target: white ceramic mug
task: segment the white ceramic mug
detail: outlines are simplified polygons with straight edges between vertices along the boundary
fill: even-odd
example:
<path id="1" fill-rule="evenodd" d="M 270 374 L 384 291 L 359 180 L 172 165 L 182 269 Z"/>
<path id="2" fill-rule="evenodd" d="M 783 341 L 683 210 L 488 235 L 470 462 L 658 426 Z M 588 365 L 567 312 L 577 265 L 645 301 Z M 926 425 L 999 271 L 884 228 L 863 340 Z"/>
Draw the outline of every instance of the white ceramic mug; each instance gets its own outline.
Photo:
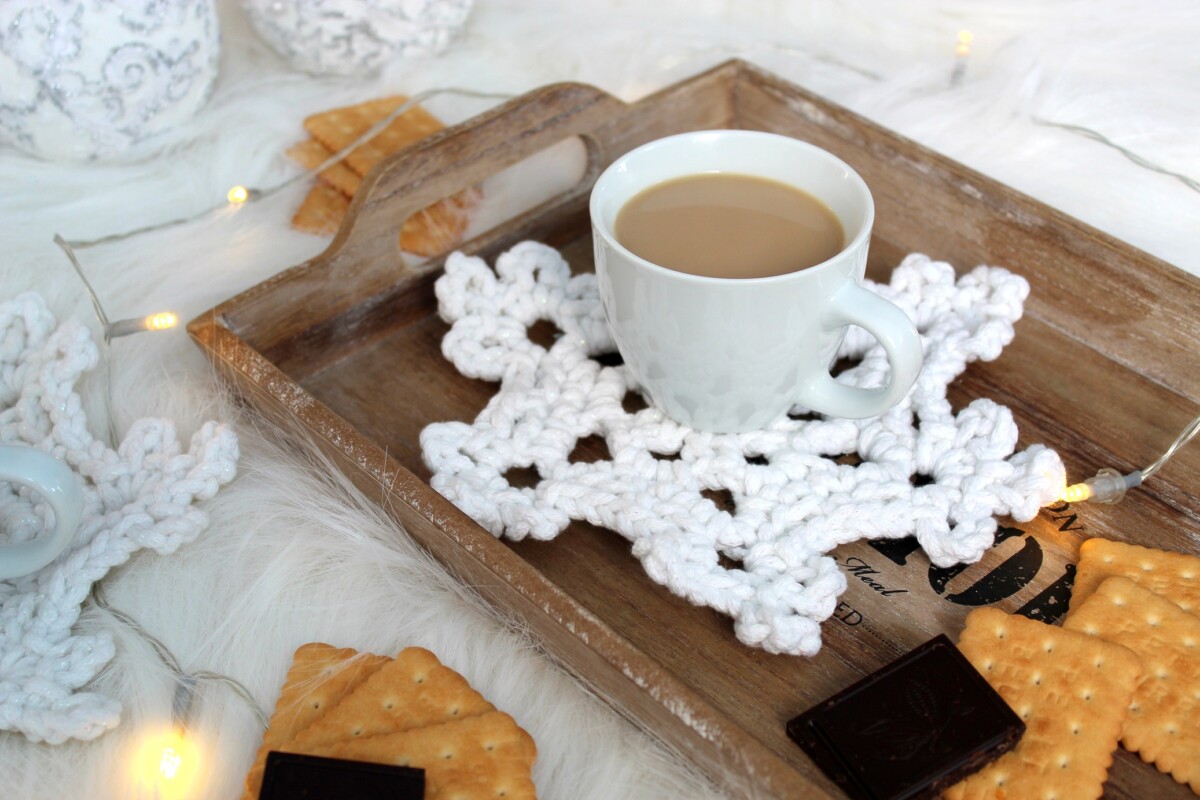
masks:
<path id="1" fill-rule="evenodd" d="M 0 546 L 0 579 L 9 579 L 29 574 L 49 564 L 63 551 L 74 535 L 82 514 L 83 496 L 78 477 L 66 464 L 47 453 L 28 446 L 12 445 L 0 445 L 0 481 L 21 484 L 38 493 L 50 506 L 54 514 L 55 525 L 52 531 L 44 531 L 35 538 L 24 542 Z"/>
<path id="2" fill-rule="evenodd" d="M 874 213 L 873 201 L 864 180 L 839 158 L 810 144 L 782 135 L 742 130 L 717 130 L 681 134 L 648 143 L 620 157 L 597 179 L 590 200 L 597 277 L 604 308 L 623 360 L 652 402 L 671 417 L 698 430 L 736 432 L 765 428 L 797 405 L 836 417 L 863 418 L 878 415 L 902 399 L 915 380 L 922 364 L 922 342 L 906 313 L 862 286 Z M 777 276 L 750 279 L 703 277 L 661 267 L 631 253 L 612 233 L 618 213 L 629 200 L 648 187 L 686 175 L 726 172 L 768 178 L 800 189 L 825 202 L 841 222 L 848 243 L 837 255 L 818 265 Z M 848 324 L 863 327 L 884 345 L 890 364 L 890 380 L 881 388 L 858 388 L 836 382 L 829 371 Z"/>

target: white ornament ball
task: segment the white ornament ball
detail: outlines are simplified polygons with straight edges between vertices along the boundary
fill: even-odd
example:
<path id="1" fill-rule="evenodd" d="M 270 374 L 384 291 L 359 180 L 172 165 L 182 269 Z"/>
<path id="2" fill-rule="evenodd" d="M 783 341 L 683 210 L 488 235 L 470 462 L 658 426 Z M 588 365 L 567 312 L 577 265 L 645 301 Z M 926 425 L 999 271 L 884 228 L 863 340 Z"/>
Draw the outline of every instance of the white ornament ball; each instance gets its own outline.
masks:
<path id="1" fill-rule="evenodd" d="M 242 0 L 250 22 L 262 38 L 294 67 L 310 73 L 362 76 L 373 74 L 392 58 L 436 55 L 443 51 L 466 21 L 474 0 Z"/>
<path id="2" fill-rule="evenodd" d="M 220 42 L 215 0 L 142 0 L 138 2 L 113 2 L 109 0 L 3 0 L 0 4 L 0 141 L 42 158 L 74 161 L 148 155 L 152 149 L 151 138 L 189 120 L 208 98 L 217 75 Z"/>

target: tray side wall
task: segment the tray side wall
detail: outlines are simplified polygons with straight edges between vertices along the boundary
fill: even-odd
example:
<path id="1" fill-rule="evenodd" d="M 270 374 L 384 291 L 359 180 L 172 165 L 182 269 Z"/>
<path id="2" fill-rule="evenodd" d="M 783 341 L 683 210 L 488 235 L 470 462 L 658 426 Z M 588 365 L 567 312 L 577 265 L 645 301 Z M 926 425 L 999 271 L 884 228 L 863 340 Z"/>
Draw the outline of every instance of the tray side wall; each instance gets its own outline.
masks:
<path id="1" fill-rule="evenodd" d="M 301 446 L 316 446 L 359 490 L 380 500 L 380 505 L 419 544 L 490 604 L 523 622 L 556 661 L 618 711 L 703 770 L 708 777 L 740 798 L 832 797 L 828 783 L 818 775 L 811 779 L 797 772 L 722 715 L 647 656 L 618 635 L 505 546 L 416 478 L 324 405 L 312 398 L 220 324 L 214 316 L 189 324 L 190 335 L 217 367 L 221 378 L 253 408 Z"/>

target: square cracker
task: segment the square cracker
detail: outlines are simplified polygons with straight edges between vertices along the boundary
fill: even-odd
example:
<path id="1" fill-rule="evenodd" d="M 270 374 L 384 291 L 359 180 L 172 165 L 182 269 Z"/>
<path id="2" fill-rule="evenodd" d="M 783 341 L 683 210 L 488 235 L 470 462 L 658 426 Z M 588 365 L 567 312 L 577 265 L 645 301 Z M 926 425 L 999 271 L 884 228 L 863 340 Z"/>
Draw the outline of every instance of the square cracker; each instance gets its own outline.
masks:
<path id="1" fill-rule="evenodd" d="M 320 172 L 318 176 L 323 182 L 336 189 L 347 198 L 353 198 L 363 178 L 342 162 L 338 162 Z M 315 139 L 309 139 L 294 145 L 286 151 L 287 155 L 306 169 L 313 170 L 333 157 L 334 153 Z"/>
<path id="2" fill-rule="evenodd" d="M 1072 614 L 1064 624 L 1066 628 L 1122 645 L 1136 653 L 1142 660 L 1146 673 L 1134 696 L 1122 733 L 1122 744 L 1200 795 L 1200 619 L 1125 577 L 1117 576 L 1106 579 Z"/>
<path id="3" fill-rule="evenodd" d="M 402 250 L 421 256 L 434 256 L 452 249 L 459 241 L 469 222 L 469 212 L 477 204 L 479 196 L 477 190 L 469 189 L 412 214 L 401 228 L 400 245 Z M 292 219 L 292 228 L 316 235 L 331 236 L 336 234 L 350 206 L 350 201 L 337 189 L 324 183 L 318 183 L 310 190 Z"/>
<path id="4" fill-rule="evenodd" d="M 318 182 L 310 191 L 293 217 L 292 226 L 298 230 L 318 235 L 331 236 L 336 234 L 349 207 L 349 202 L 337 189 Z"/>
<path id="5" fill-rule="evenodd" d="M 314 169 L 333 155 L 350 146 L 373 127 L 399 108 L 409 98 L 396 96 L 336 109 L 311 116 L 303 123 L 314 139 L 294 145 L 287 154 L 309 169 Z M 417 105 L 399 116 L 373 137 L 347 154 L 344 161 L 322 171 L 319 176 L 323 182 L 335 187 L 348 199 L 355 196 L 365 175 L 383 159 L 443 128 L 442 122 Z M 470 188 L 435 203 L 409 217 L 402 226 L 400 244 L 402 251 L 428 257 L 446 253 L 459 243 L 469 224 L 469 212 L 479 204 L 481 194 L 478 189 Z M 293 220 L 293 227 L 323 236 L 335 233 L 348 206 L 313 190 Z"/>
<path id="6" fill-rule="evenodd" d="M 496 800 L 533 800 L 537 794 L 531 778 L 531 766 L 536 757 L 536 747 L 531 737 L 503 712 L 493 711 L 478 716 L 411 730 L 330 743 L 304 751 L 312 755 L 359 760 L 423 768 L 426 773 L 426 800 Z M 295 742 L 284 749 L 292 750 Z"/>
<path id="7" fill-rule="evenodd" d="M 378 123 L 398 109 L 409 98 L 402 96 L 393 96 L 315 114 L 305 119 L 304 127 L 315 139 L 334 154 L 351 145 Z M 411 108 L 396 118 L 379 133 L 347 155 L 345 162 L 358 176 L 365 176 L 376 164 L 399 150 L 443 129 L 443 123 L 419 105 Z"/>
<path id="8" fill-rule="evenodd" d="M 410 647 L 400 652 L 394 660 L 380 668 L 320 720 L 297 735 L 294 742 L 300 752 L 310 752 L 311 748 L 333 742 L 397 732 L 475 716 L 494 711 L 495 707 L 472 688 L 465 678 L 442 664 L 433 653 L 422 648 Z"/>
<path id="9" fill-rule="evenodd" d="M 338 648 L 322 643 L 308 643 L 297 649 L 255 760 L 247 776 L 244 798 L 258 798 L 267 753 L 292 739 L 295 734 L 320 718 L 375 671 L 389 661 L 387 657 L 361 653 L 351 648 Z"/>
<path id="10" fill-rule="evenodd" d="M 478 189 L 469 188 L 441 200 L 411 215 L 404 223 L 400 237 L 400 246 L 403 251 L 423 256 L 435 256 L 450 251 L 460 242 L 470 223 L 469 213 L 479 204 L 482 194 Z"/>
<path id="11" fill-rule="evenodd" d="M 1174 603 L 1185 611 L 1200 615 L 1200 557 L 1170 552 L 1098 538 L 1086 540 L 1081 546 L 1077 572 L 1072 590 L 1068 618 L 1097 588 L 1108 577 L 1120 575 Z"/>
<path id="12" fill-rule="evenodd" d="M 1100 798 L 1128 707 L 1143 670 L 1137 656 L 1122 646 L 991 608 L 979 608 L 969 615 L 958 647 L 1027 725 L 1026 732 L 1015 748 L 972 776 L 950 788 L 944 796 L 950 800 L 970 800 L 1003 797 L 1037 800 L 1092 800 Z"/>

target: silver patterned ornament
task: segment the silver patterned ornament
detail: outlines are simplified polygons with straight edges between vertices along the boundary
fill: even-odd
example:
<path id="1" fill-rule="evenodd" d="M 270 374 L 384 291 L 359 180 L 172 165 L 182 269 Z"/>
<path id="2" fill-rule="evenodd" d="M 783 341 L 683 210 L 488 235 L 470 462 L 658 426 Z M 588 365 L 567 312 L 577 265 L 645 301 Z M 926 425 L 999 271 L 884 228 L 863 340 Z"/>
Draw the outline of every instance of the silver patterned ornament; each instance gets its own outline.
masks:
<path id="1" fill-rule="evenodd" d="M 64 160 L 110 159 L 151 153 L 150 139 L 190 119 L 210 94 L 217 72 L 220 39 L 214 0 L 5 0 L 0 3 L 0 141 L 42 158 Z"/>
<path id="2" fill-rule="evenodd" d="M 250 22 L 262 38 L 294 67 L 309 73 L 366 76 L 378 71 L 386 62 L 395 58 L 434 55 L 443 51 L 468 18 L 474 0 L 241 0 Z"/>

